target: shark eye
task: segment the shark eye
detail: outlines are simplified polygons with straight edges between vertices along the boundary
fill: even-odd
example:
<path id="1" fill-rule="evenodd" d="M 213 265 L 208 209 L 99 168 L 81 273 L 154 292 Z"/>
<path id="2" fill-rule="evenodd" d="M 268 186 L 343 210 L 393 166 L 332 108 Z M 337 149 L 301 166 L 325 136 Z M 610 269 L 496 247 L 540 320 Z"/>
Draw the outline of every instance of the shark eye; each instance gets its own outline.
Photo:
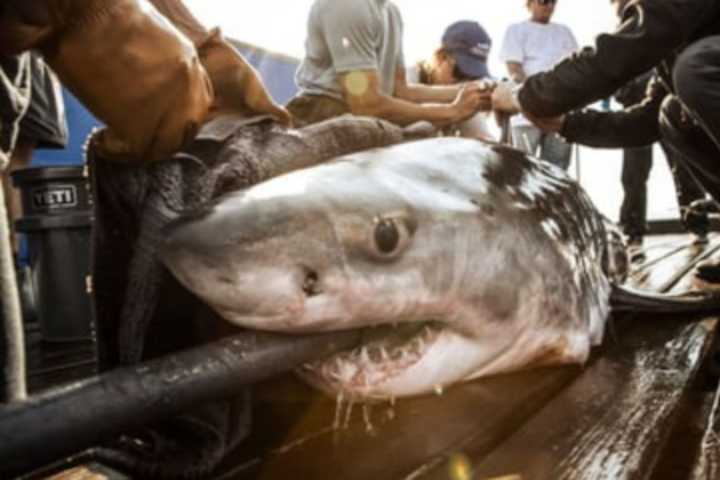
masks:
<path id="1" fill-rule="evenodd" d="M 390 219 L 384 219 L 376 224 L 374 236 L 376 245 L 380 253 L 385 254 L 391 254 L 397 247 L 400 240 L 400 234 L 394 220 Z"/>
<path id="2" fill-rule="evenodd" d="M 414 228 L 411 228 L 410 222 L 405 217 L 385 217 L 376 219 L 374 226 L 372 237 L 373 243 L 372 253 L 374 257 L 385 260 L 393 258 L 398 254 L 403 251 L 408 244 Z"/>

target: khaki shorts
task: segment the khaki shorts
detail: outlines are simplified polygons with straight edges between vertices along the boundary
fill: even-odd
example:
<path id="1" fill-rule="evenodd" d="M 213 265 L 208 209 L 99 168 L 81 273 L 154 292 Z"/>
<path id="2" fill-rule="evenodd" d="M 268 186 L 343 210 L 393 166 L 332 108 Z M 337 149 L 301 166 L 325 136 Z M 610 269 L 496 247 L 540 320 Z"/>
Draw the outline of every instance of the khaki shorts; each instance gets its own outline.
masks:
<path id="1" fill-rule="evenodd" d="M 297 126 L 300 127 L 319 122 L 345 114 L 350 113 L 349 109 L 346 104 L 334 98 L 322 95 L 299 95 L 290 100 L 286 107 L 294 118 Z"/>

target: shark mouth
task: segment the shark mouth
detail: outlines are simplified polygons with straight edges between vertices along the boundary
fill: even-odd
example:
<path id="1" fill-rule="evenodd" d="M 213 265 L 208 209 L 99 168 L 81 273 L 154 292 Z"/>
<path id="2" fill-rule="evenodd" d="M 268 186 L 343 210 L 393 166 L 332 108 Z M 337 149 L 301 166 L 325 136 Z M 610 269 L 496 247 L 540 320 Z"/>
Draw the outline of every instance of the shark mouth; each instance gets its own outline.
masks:
<path id="1" fill-rule="evenodd" d="M 371 328 L 365 341 L 359 346 L 351 350 L 344 351 L 322 360 L 305 364 L 298 371 L 301 377 L 314 386 L 332 395 L 342 393 L 346 398 L 361 397 L 365 399 L 375 398 L 386 399 L 388 394 L 378 393 L 384 391 L 383 387 L 418 364 L 443 332 L 447 331 L 447 326 L 437 322 L 423 322 L 406 325 L 399 325 L 388 333 L 387 328 L 377 328 L 375 333 Z"/>

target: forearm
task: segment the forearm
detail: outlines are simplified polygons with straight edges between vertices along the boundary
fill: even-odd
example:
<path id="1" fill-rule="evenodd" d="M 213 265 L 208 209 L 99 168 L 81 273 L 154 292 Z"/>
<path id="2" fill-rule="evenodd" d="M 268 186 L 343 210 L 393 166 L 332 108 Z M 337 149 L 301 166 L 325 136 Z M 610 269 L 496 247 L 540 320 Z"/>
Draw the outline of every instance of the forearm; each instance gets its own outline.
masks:
<path id="1" fill-rule="evenodd" d="M 413 103 L 449 103 L 453 101 L 462 87 L 462 84 L 454 85 L 434 85 L 412 84 L 407 84 L 402 87 L 395 90 L 395 97 Z"/>
<path id="2" fill-rule="evenodd" d="M 569 141 L 597 147 L 606 147 L 610 148 L 643 146 L 653 143 L 659 139 L 659 115 L 662 104 L 669 92 L 658 78 L 653 78 L 647 85 L 646 96 L 638 103 L 616 112 L 600 112 L 589 110 L 569 114 L 566 119 L 561 132 Z"/>
<path id="3" fill-rule="evenodd" d="M 422 120 L 431 122 L 435 126 L 442 127 L 457 121 L 458 113 L 452 103 L 416 103 L 393 97 L 383 95 L 379 95 L 376 100 L 360 104 L 349 102 L 350 112 L 356 115 L 371 116 L 381 118 L 402 126 L 408 125 Z"/>
<path id="4" fill-rule="evenodd" d="M 593 110 L 585 110 L 568 114 L 560 134 L 570 142 L 600 148 L 629 148 L 649 145 L 659 140 L 660 136 L 657 116 L 653 116 L 636 108 L 632 108 L 627 110 L 615 112 L 601 112 Z"/>

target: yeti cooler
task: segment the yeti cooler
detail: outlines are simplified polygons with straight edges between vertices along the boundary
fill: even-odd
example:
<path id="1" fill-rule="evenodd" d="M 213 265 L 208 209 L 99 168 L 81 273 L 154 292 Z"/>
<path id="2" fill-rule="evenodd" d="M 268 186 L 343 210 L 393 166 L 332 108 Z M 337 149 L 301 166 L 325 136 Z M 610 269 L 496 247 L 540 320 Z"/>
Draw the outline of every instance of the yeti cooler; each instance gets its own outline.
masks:
<path id="1" fill-rule="evenodd" d="M 87 283 L 89 273 L 91 210 L 88 179 L 83 166 L 56 166 L 18 170 L 12 174 L 13 183 L 21 190 L 23 217 L 16 222 L 16 230 L 26 235 L 31 281 L 35 296 L 38 342 L 30 342 L 29 349 L 29 382 L 32 391 L 94 374 L 97 370 L 97 351 L 94 325 Z"/>

